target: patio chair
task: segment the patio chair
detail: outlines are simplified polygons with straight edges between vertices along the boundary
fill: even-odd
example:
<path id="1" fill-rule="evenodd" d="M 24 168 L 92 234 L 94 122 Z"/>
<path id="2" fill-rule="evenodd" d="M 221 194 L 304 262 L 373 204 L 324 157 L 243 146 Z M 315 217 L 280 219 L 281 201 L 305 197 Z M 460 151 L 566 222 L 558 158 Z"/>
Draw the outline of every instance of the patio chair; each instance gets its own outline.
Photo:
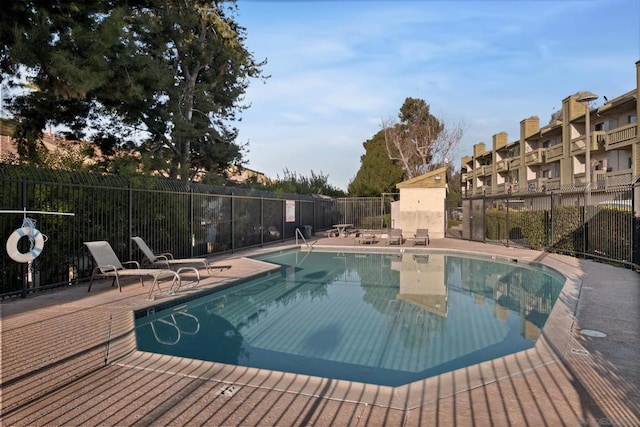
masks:
<path id="1" fill-rule="evenodd" d="M 387 239 L 387 244 L 390 245 L 396 244 L 400 245 L 403 243 L 402 230 L 403 229 L 396 229 L 394 228 L 389 231 Z"/>
<path id="2" fill-rule="evenodd" d="M 429 234 L 428 229 L 417 229 L 413 239 L 414 245 L 422 244 L 426 246 L 430 244 Z"/>
<path id="3" fill-rule="evenodd" d="M 356 237 L 355 241 L 356 243 L 367 244 L 372 244 L 376 243 L 376 235 L 370 232 L 361 232 L 358 237 Z"/>
<path id="4" fill-rule="evenodd" d="M 231 265 L 211 265 L 207 259 L 203 258 L 183 258 L 175 259 L 171 253 L 167 253 L 155 254 L 149 247 L 141 237 L 132 237 L 132 239 L 137 245 L 143 253 L 147 262 L 151 265 L 160 265 L 167 268 L 172 268 L 172 266 L 182 264 L 200 264 L 206 268 L 208 275 L 211 275 L 211 270 L 214 269 L 222 270 L 231 268 Z"/>
<path id="5" fill-rule="evenodd" d="M 168 291 L 170 293 L 175 293 L 183 288 L 182 278 L 181 274 L 187 271 L 194 273 L 195 279 L 187 283 L 185 287 L 196 287 L 199 283 L 200 277 L 199 272 L 196 268 L 190 267 L 185 267 L 181 268 L 176 271 L 169 269 L 158 269 L 140 268 L 138 261 L 129 261 L 122 263 L 120 261 L 109 243 L 105 241 L 84 242 L 96 264 L 96 266 L 93 270 L 88 289 L 90 291 L 94 279 L 98 276 L 113 278 L 112 286 L 117 283 L 119 291 L 122 291 L 120 280 L 123 277 L 138 277 L 142 286 L 144 286 L 143 276 L 153 277 L 153 284 L 149 292 L 148 298 L 151 299 L 153 292 L 156 287 L 162 292 L 158 281 L 162 278 L 172 281 Z M 130 265 L 130 268 L 125 268 L 124 265 Z"/>

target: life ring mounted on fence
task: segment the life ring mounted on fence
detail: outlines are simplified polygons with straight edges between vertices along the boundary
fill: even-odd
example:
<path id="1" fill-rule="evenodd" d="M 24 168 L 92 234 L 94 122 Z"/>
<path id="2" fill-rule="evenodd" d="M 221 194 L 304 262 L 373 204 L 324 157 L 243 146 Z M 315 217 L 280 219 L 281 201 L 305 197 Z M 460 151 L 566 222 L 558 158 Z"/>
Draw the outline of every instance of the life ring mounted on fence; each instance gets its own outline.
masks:
<path id="1" fill-rule="evenodd" d="M 45 239 L 43 234 L 37 229 L 30 227 L 21 227 L 23 228 L 16 229 L 9 237 L 6 243 L 6 250 L 10 258 L 17 262 L 26 263 L 31 261 L 39 256 L 43 249 Z M 33 243 L 29 251 L 25 253 L 20 252 L 18 249 L 18 241 L 23 237 L 27 237 L 34 242 Z"/>

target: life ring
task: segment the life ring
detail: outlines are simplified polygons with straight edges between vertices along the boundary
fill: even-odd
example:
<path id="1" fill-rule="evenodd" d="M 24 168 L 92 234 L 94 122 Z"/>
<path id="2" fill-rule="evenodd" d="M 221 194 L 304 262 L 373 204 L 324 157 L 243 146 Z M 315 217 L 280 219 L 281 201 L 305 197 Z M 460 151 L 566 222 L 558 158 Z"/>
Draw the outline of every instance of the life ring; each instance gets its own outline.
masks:
<path id="1" fill-rule="evenodd" d="M 15 230 L 9 237 L 6 243 L 6 250 L 10 258 L 17 262 L 26 263 L 31 261 L 39 256 L 43 249 L 44 245 L 44 236 L 40 231 L 34 228 L 27 227 L 23 227 Z M 21 238 L 26 236 L 31 238 L 35 241 L 29 252 L 22 253 L 17 249 L 18 242 Z"/>

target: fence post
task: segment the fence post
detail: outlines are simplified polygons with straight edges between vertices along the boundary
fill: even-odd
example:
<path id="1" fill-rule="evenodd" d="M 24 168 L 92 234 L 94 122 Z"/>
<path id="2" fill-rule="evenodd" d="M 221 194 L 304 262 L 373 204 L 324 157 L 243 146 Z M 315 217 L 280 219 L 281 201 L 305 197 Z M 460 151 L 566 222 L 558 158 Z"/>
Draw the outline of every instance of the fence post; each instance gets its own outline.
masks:
<path id="1" fill-rule="evenodd" d="M 640 198 L 640 179 L 634 183 L 632 190 L 631 198 L 632 214 L 633 214 L 631 235 L 632 239 L 632 263 L 635 264 L 636 269 L 640 269 Z"/>
<path id="2" fill-rule="evenodd" d="M 583 238 L 582 240 L 583 246 L 583 255 L 586 259 L 587 255 L 587 223 L 588 219 L 587 208 L 587 191 L 586 188 L 583 194 L 583 198 L 584 204 L 583 202 L 582 221 L 582 225 L 581 230 Z M 588 186 L 590 184 L 587 184 L 587 188 Z"/>
<path id="3" fill-rule="evenodd" d="M 509 188 L 507 192 L 507 196 L 506 217 L 506 246 L 508 249 L 509 245 L 509 236 L 510 232 L 509 223 L 509 206 L 511 189 Z"/>
<path id="4" fill-rule="evenodd" d="M 485 207 L 486 201 L 486 193 L 484 189 L 483 188 L 482 208 L 482 225 L 483 243 L 486 243 L 486 205 Z"/>
<path id="5" fill-rule="evenodd" d="M 549 213 L 550 228 L 549 226 L 550 232 L 550 236 L 548 236 L 547 241 L 547 247 L 553 247 L 555 235 L 554 213 L 553 202 L 553 190 L 550 191 L 549 200 L 549 204 L 550 208 Z"/>
<path id="6" fill-rule="evenodd" d="M 194 244 L 196 240 L 195 238 L 194 215 L 194 198 L 193 193 L 192 182 L 188 180 L 189 194 L 188 192 L 189 208 L 189 227 L 190 245 L 189 243 L 190 249 L 190 257 L 194 257 L 194 249 L 195 245 Z"/>
<path id="7" fill-rule="evenodd" d="M 235 198 L 233 192 L 231 192 L 230 215 L 230 227 L 231 231 L 230 235 L 231 239 L 231 243 L 230 245 L 232 254 L 235 250 L 235 217 L 234 210 Z"/>
<path id="8" fill-rule="evenodd" d="M 129 260 L 133 259 L 133 250 L 132 246 L 133 244 L 131 239 L 133 232 L 133 206 L 132 208 L 133 202 L 133 193 L 131 184 L 131 180 L 127 185 L 128 195 L 128 219 L 127 217 L 128 225 L 127 229 L 128 231 L 127 241 L 128 253 L 128 258 Z"/>
<path id="9" fill-rule="evenodd" d="M 32 263 L 31 262 L 22 264 L 23 284 L 21 295 L 21 298 L 26 299 L 28 291 L 29 277 L 31 273 Z M 23 207 L 26 211 L 28 204 L 28 193 L 27 189 L 28 179 L 25 173 L 22 177 L 22 193 Z"/>

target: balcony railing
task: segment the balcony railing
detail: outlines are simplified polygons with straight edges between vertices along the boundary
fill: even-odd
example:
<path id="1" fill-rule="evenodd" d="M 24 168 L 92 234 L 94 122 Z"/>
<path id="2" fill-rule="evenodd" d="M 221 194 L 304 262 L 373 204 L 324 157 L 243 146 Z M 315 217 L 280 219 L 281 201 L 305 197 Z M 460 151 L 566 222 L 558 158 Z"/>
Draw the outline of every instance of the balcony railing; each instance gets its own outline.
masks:
<path id="1" fill-rule="evenodd" d="M 612 130 L 606 133 L 606 150 L 611 150 L 619 148 L 630 145 L 637 141 L 638 135 L 637 129 L 638 127 L 637 123 L 634 123 L 618 128 Z"/>
<path id="2" fill-rule="evenodd" d="M 485 166 L 480 166 L 476 171 L 476 176 L 480 177 L 488 175 L 492 173 L 492 166 L 490 165 L 483 165 Z"/>
<path id="3" fill-rule="evenodd" d="M 549 190 L 559 189 L 560 187 L 560 178 L 554 178 L 552 179 L 547 179 L 544 185 L 545 185 L 546 189 Z"/>
<path id="4" fill-rule="evenodd" d="M 533 165 L 540 164 L 544 163 L 544 155 L 545 149 L 541 148 L 540 148 L 533 150 L 525 154 L 525 164 L 528 165 Z"/>
<path id="5" fill-rule="evenodd" d="M 504 160 L 500 160 L 495 163 L 496 172 L 502 172 L 507 170 L 507 160 L 503 159 Z"/>
<path id="6" fill-rule="evenodd" d="M 585 153 L 585 135 L 582 135 L 571 140 L 571 155 L 576 155 Z M 591 144 L 591 151 L 594 151 L 598 149 L 598 143 L 604 143 L 606 140 L 606 132 L 602 131 L 595 131 L 590 134 Z"/>
<path id="7" fill-rule="evenodd" d="M 548 163 L 553 161 L 558 160 L 563 157 L 563 144 L 561 143 L 554 146 L 550 147 L 546 149 L 546 162 Z"/>
<path id="8" fill-rule="evenodd" d="M 527 181 L 527 191 L 530 192 L 540 192 L 545 190 L 546 188 L 547 183 L 548 179 L 546 178 L 536 178 Z"/>

